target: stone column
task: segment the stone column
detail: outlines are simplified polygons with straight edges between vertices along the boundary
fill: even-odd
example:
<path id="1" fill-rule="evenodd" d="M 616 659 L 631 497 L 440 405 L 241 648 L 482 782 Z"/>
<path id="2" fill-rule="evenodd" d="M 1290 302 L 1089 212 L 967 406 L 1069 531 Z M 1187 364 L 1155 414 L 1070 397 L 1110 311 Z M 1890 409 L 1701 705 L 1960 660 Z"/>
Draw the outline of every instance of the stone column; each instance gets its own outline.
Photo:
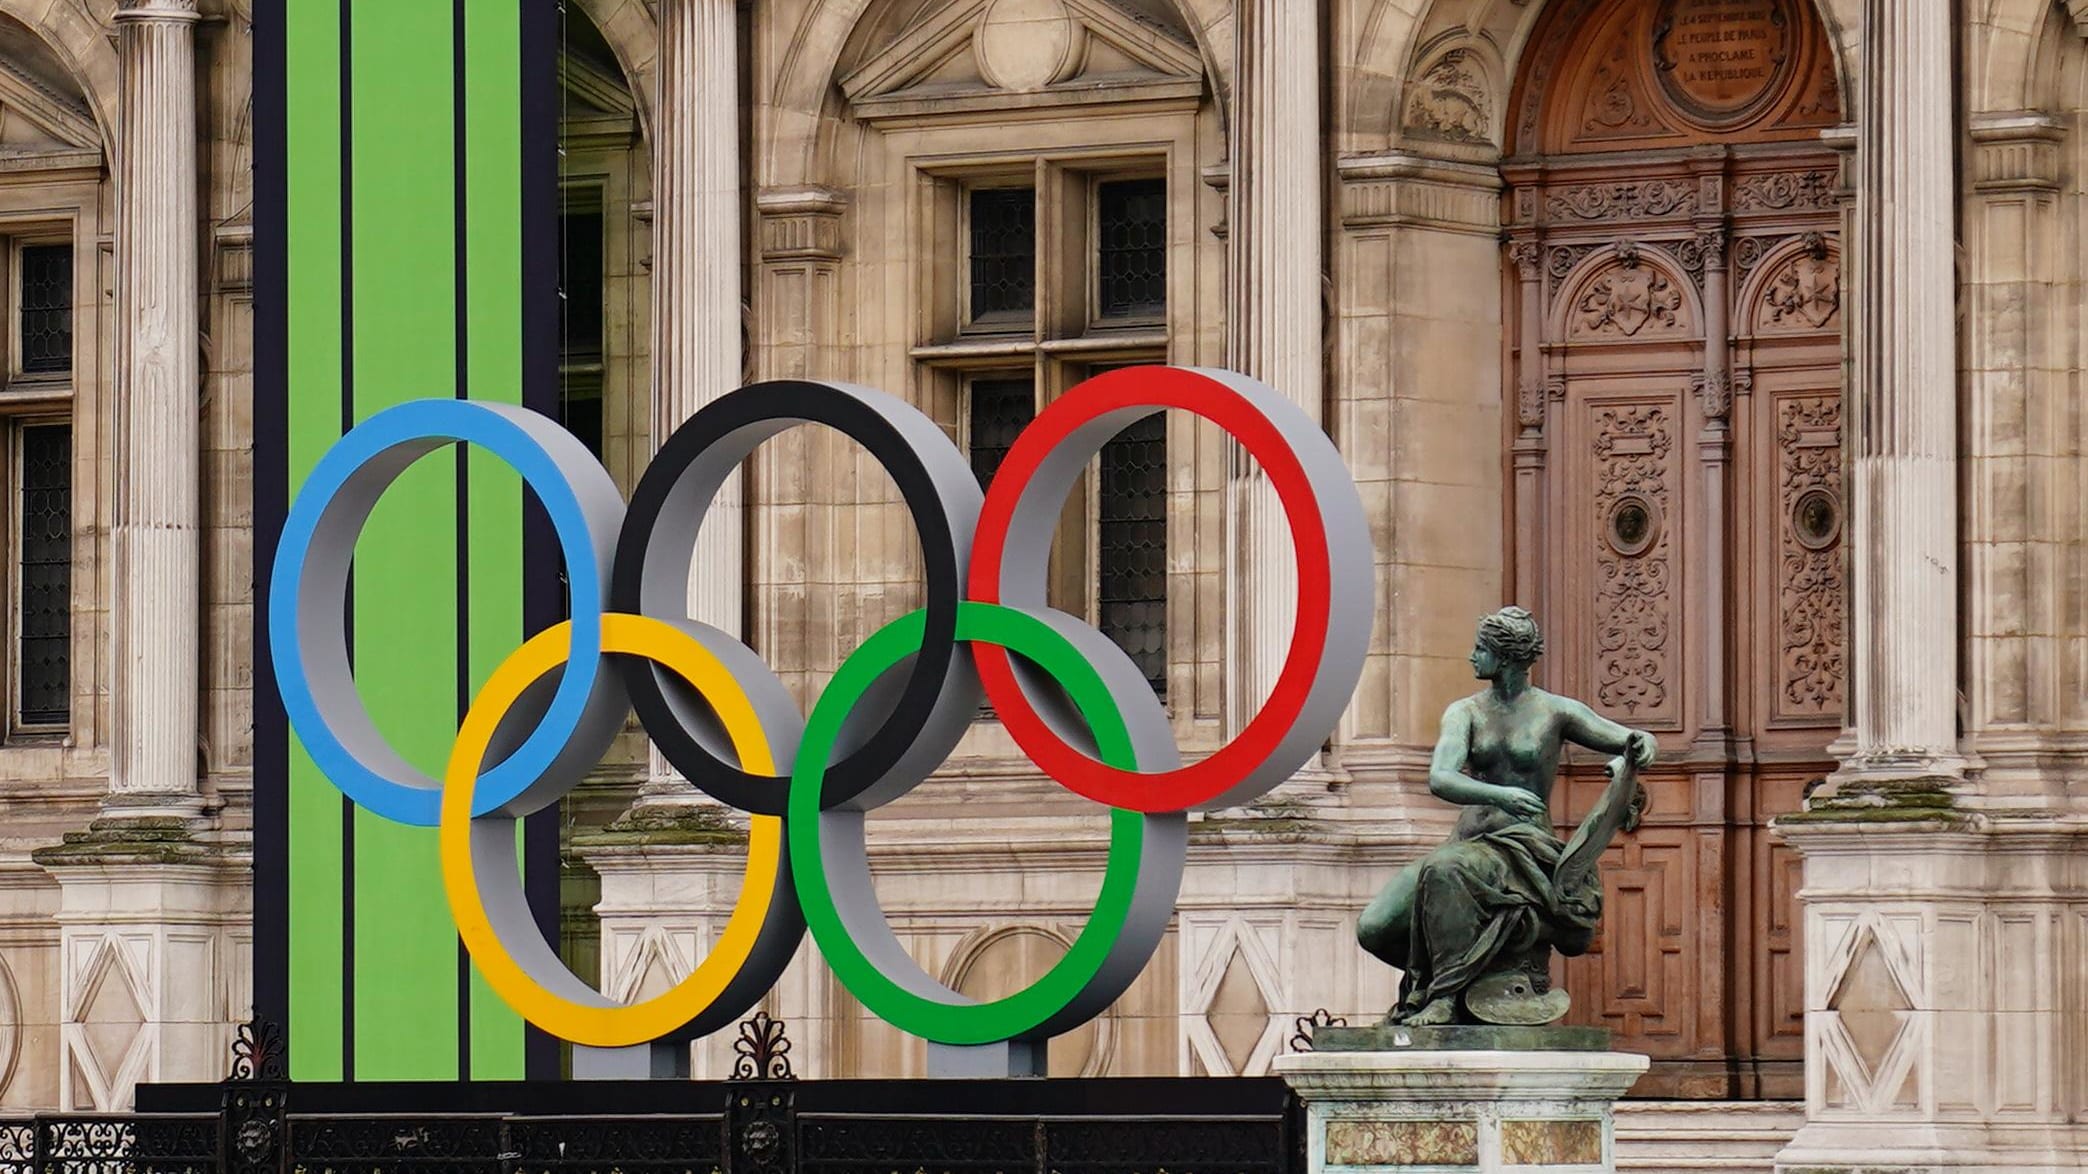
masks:
<path id="1" fill-rule="evenodd" d="M 652 127 L 653 172 L 652 427 L 655 447 L 697 410 L 740 385 L 743 377 L 740 156 L 737 5 L 734 0 L 664 0 L 658 5 L 660 68 Z M 728 478 L 702 524 L 692 565 L 688 616 L 736 636 L 742 636 L 745 574 L 742 474 Z M 654 750 L 640 805 L 693 799 L 669 765 Z"/>
<path id="2" fill-rule="evenodd" d="M 194 0 L 127 0 L 115 15 L 123 71 L 115 175 L 116 332 L 112 776 L 103 819 L 31 854 L 60 887 L 60 1104 L 65 1110 L 125 1110 L 139 1081 L 209 1081 L 223 1076 L 234 1022 L 247 1014 L 240 975 L 250 967 L 249 878 L 236 850 L 193 834 L 204 805 L 198 783 L 200 664 L 200 232 Z"/>
<path id="3" fill-rule="evenodd" d="M 1269 384 L 1317 419 L 1322 418 L 1323 324 L 1322 163 L 1319 98 L 1319 3 L 1315 0 L 1244 0 L 1236 9 L 1239 28 L 1229 194 L 1231 306 L 1228 365 Z M 1287 650 L 1298 603 L 1289 532 L 1273 490 L 1258 467 L 1250 469 L 1244 450 L 1235 449 L 1234 491 L 1236 568 L 1228 728 L 1241 729 L 1270 692 Z"/>
<path id="4" fill-rule="evenodd" d="M 1851 723 L 1842 770 L 1796 814 L 1777 819 L 1776 831 L 1803 859 L 1807 1122 L 1778 1157 L 1778 1171 L 1813 1174 L 1891 1169 L 1966 1172 L 2078 1169 L 2088 1157 L 2087 992 L 2077 980 L 2088 960 L 2078 927 L 2088 885 L 2079 863 L 2088 831 L 2077 817 L 1996 795 L 1984 774 L 1971 786 L 1958 743 L 1957 403 L 1954 87 L 1951 6 L 1866 0 L 1861 38 L 1853 256 L 1851 448 L 1853 618 Z M 2008 384 L 2021 387 L 2021 352 L 2012 352 Z M 2005 410 L 1998 397 L 1976 396 L 1981 411 Z M 2010 153 L 2034 164 L 2034 150 Z"/>
<path id="5" fill-rule="evenodd" d="M 108 808 L 127 817 L 192 816 L 201 809 L 198 785 L 200 599 L 199 248 L 194 0 L 129 0 L 115 15 L 122 59 L 121 138 L 116 154 L 116 326 L 115 450 L 112 769 Z"/>
<path id="6" fill-rule="evenodd" d="M 1953 75 L 1951 6 L 1866 0 L 1858 113 L 1856 271 L 1851 428 L 1852 558 L 1851 706 L 1854 747 L 1836 783 L 1961 779 L 1964 767 L 1957 750 L 1957 541 L 1954 115 L 1952 87 L 1937 82 Z"/>

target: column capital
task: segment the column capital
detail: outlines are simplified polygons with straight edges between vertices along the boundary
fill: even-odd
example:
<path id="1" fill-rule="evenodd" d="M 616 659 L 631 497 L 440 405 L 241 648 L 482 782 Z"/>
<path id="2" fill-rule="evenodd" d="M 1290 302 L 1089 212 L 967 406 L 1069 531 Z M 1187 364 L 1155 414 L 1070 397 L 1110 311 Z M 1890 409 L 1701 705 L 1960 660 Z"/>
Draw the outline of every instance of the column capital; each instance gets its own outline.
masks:
<path id="1" fill-rule="evenodd" d="M 123 0 L 113 18 L 119 23 L 140 22 L 191 24 L 201 19 L 196 0 Z"/>

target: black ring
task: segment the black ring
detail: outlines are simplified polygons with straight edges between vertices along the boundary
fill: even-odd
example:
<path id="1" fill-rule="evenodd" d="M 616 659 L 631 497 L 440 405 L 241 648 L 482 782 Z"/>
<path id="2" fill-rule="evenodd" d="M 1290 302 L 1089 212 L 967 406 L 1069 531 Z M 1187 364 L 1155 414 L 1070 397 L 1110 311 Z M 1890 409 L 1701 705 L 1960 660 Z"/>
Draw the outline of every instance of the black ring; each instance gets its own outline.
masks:
<path id="1" fill-rule="evenodd" d="M 926 575 L 924 638 L 888 719 L 828 770 L 821 808 L 839 807 L 865 793 L 911 756 L 947 758 L 977 709 L 979 695 L 969 656 L 957 656 L 955 627 L 978 509 L 978 484 L 963 457 L 937 426 L 905 402 L 867 388 L 786 379 L 749 385 L 710 403 L 677 428 L 661 447 L 635 489 L 619 538 L 611 578 L 611 609 L 670 621 L 683 618 L 684 605 L 648 610 L 645 597 L 686 589 L 670 575 L 649 583 L 647 568 L 661 524 L 686 525 L 690 550 L 719 481 L 762 441 L 800 423 L 831 427 L 861 445 L 892 477 L 916 524 Z M 749 774 L 704 746 L 671 707 L 658 666 L 636 658 L 613 657 L 624 677 L 630 699 L 644 728 L 669 763 L 700 790 L 723 803 L 752 814 L 783 816 L 787 799 L 787 777 Z M 700 461 L 713 489 L 700 501 L 675 501 L 677 490 Z M 787 776 L 791 763 L 779 752 L 777 765 Z M 930 464 L 947 451 L 940 474 Z M 678 550 L 673 566 L 688 565 Z M 693 482 L 682 498 L 701 489 Z"/>

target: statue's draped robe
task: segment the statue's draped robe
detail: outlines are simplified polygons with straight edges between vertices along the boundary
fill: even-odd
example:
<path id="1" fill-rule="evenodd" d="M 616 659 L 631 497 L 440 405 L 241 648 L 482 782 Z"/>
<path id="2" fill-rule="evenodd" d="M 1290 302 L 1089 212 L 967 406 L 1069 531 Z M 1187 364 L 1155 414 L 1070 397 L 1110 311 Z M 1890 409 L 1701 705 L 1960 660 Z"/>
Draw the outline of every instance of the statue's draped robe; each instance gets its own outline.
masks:
<path id="1" fill-rule="evenodd" d="M 1587 869 L 1581 882 L 1560 892 L 1553 879 L 1565 846 L 1549 827 L 1489 806 L 1467 806 L 1451 838 L 1421 862 L 1409 925 L 1411 937 L 1396 1020 L 1412 1017 L 1437 998 L 1456 996 L 1484 975 L 1516 965 L 1535 947 L 1553 945 L 1570 954 L 1583 953 L 1600 918 L 1602 893 L 1598 871 Z"/>

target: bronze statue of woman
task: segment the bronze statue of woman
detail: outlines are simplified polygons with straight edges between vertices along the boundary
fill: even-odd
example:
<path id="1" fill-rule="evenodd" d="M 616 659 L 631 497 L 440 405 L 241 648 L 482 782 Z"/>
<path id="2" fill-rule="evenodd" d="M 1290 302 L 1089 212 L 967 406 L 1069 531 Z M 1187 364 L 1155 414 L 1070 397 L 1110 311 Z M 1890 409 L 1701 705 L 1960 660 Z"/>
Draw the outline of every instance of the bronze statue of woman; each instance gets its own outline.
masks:
<path id="1" fill-rule="evenodd" d="M 1634 828 L 1646 800 L 1635 773 L 1654 759 L 1653 737 L 1607 720 L 1582 703 L 1530 686 L 1528 672 L 1543 650 L 1542 634 L 1530 612 L 1510 606 L 1481 619 L 1470 663 L 1489 688 L 1448 706 L 1430 768 L 1431 793 L 1465 807 L 1450 840 L 1396 876 L 1362 914 L 1357 937 L 1367 951 L 1404 972 L 1399 1002 L 1387 1019 L 1395 1023 L 1426 1027 L 1464 1021 L 1532 1025 L 1556 1021 L 1567 1009 L 1567 996 L 1548 985 L 1550 951 L 1576 956 L 1590 948 L 1599 918 L 1602 892 L 1595 861 L 1617 831 Z M 1571 841 L 1563 843 L 1552 830 L 1548 804 L 1564 742 L 1619 756 L 1610 761 L 1611 785 Z"/>

